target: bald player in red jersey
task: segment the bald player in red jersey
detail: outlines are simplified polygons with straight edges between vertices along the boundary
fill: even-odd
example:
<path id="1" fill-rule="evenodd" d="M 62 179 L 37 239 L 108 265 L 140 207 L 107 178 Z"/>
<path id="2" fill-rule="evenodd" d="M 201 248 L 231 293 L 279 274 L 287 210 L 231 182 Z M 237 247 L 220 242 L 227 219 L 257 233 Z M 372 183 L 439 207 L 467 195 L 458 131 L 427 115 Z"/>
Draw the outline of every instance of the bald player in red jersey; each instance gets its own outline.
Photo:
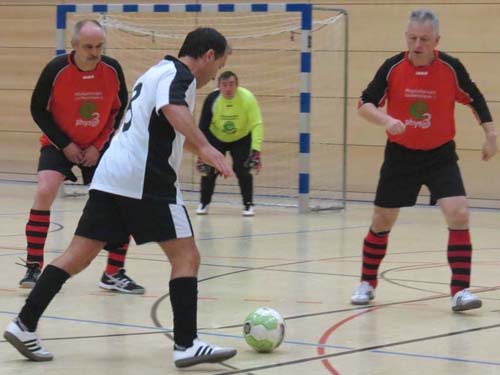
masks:
<path id="1" fill-rule="evenodd" d="M 389 233 L 396 221 L 400 208 L 415 205 L 421 186 L 426 184 L 431 194 L 431 204 L 438 203 L 445 217 L 449 230 L 447 257 L 452 274 L 450 286 L 452 311 L 462 311 L 481 307 L 482 301 L 469 290 L 470 280 L 472 247 L 469 232 L 469 213 L 464 186 L 458 165 L 454 139 L 455 135 L 454 106 L 456 101 L 471 107 L 485 134 L 485 140 L 482 150 L 482 159 L 487 161 L 497 153 L 497 136 L 488 107 L 483 96 L 460 61 L 436 49 L 440 38 L 438 17 L 430 10 L 416 10 L 411 13 L 406 33 L 408 51 L 396 55 L 386 60 L 377 72 L 373 80 L 363 92 L 359 104 L 359 114 L 370 122 L 385 128 L 388 138 L 375 199 L 375 205 L 370 229 L 364 240 L 361 282 L 352 295 L 351 302 L 356 305 L 366 305 L 374 298 L 377 285 L 378 269 L 386 253 Z M 387 112 L 379 110 L 387 102 Z"/>
<path id="2" fill-rule="evenodd" d="M 81 169 L 84 185 L 90 183 L 102 151 L 119 125 L 127 104 L 128 94 L 123 72 L 117 60 L 102 55 L 105 38 L 104 30 L 99 23 L 93 20 L 82 20 L 75 24 L 72 39 L 73 51 L 69 54 L 56 57 L 47 64 L 40 76 L 32 95 L 31 108 L 32 117 L 43 133 L 40 140 L 41 150 L 38 168 L 38 184 L 33 204 L 26 227 L 27 247 L 26 274 L 19 283 L 21 288 L 33 288 L 40 274 L 44 261 L 44 248 L 50 221 L 50 209 L 64 180 L 77 181 L 71 169 L 76 165 Z M 125 274 L 124 265 L 128 243 L 108 244 L 106 248 L 109 252 L 106 270 L 100 281 L 100 287 L 125 293 L 144 294 L 144 289 Z"/>

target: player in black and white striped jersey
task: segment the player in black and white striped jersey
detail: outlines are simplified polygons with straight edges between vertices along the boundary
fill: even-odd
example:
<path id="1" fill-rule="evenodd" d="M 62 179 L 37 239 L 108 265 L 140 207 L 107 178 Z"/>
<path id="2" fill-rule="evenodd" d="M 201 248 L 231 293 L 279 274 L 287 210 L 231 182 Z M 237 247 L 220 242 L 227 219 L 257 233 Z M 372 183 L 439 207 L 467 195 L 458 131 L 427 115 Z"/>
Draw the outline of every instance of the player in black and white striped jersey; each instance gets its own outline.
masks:
<path id="1" fill-rule="evenodd" d="M 132 235 L 137 243 L 157 242 L 165 253 L 172 267 L 169 288 L 174 320 L 174 362 L 177 367 L 185 367 L 204 362 L 220 362 L 237 354 L 235 349 L 218 347 L 201 342 L 197 336 L 197 277 L 200 260 L 189 219 L 178 184 L 178 174 L 184 146 L 195 153 L 205 162 L 213 166 L 224 177 L 232 176 L 232 170 L 222 154 L 210 145 L 194 122 L 193 113 L 196 90 L 215 78 L 218 70 L 224 66 L 229 50 L 226 39 L 213 28 L 198 28 L 187 35 L 177 57 L 168 56 L 141 76 L 135 84 L 123 125 L 100 162 L 93 179 L 88 200 L 72 241 L 66 251 L 45 268 L 17 318 L 7 326 L 4 336 L 21 354 L 34 361 L 52 361 L 53 355 L 44 349 L 35 331 L 40 317 L 68 278 L 84 269 L 95 257 L 106 242 L 120 242 Z"/>

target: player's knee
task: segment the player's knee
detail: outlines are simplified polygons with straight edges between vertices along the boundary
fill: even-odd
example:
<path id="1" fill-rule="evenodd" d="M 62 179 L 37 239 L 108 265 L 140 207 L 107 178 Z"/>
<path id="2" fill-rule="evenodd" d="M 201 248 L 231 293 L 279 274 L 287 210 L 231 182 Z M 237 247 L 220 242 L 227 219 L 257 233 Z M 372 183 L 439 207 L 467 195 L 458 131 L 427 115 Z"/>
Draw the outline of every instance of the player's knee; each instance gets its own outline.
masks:
<path id="1" fill-rule="evenodd" d="M 464 206 L 458 206 L 450 211 L 447 216 L 447 220 L 455 225 L 455 226 L 464 227 L 468 226 L 469 220 L 469 211 L 468 207 Z"/>
<path id="2" fill-rule="evenodd" d="M 60 186 L 56 186 L 49 184 L 39 184 L 39 185 L 37 189 L 35 200 L 36 198 L 37 203 L 43 206 L 50 207 L 57 194 L 59 187 Z"/>
<path id="3" fill-rule="evenodd" d="M 390 212 L 378 211 L 373 214 L 372 221 L 371 229 L 375 232 L 379 232 L 391 230 L 392 226 L 393 226 L 396 219 L 396 217 L 391 213 Z"/>

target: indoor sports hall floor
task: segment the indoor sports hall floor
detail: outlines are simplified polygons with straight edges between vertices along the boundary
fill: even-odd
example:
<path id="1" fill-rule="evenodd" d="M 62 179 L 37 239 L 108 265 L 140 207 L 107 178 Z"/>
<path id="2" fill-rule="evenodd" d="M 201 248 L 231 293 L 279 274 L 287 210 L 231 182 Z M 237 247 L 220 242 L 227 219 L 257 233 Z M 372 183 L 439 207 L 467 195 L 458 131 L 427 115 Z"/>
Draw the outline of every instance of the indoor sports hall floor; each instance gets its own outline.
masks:
<path id="1" fill-rule="evenodd" d="M 118 374 L 122 375 L 191 374 L 288 374 L 396 375 L 429 374 L 500 374 L 499 340 L 500 328 L 500 223 L 498 210 L 472 210 L 472 235 L 474 247 L 473 289 L 483 300 L 483 308 L 460 314 L 452 313 L 448 294 L 450 274 L 446 260 L 447 231 L 440 213 L 436 208 L 419 207 L 403 210 L 399 221 L 391 235 L 388 254 L 382 266 L 381 278 L 375 303 L 369 308 L 351 306 L 349 302 L 352 290 L 358 284 L 361 244 L 371 217 L 371 204 L 350 203 L 344 211 L 298 215 L 293 208 L 256 207 L 257 215 L 253 218 L 241 218 L 241 207 L 219 203 L 213 205 L 208 217 L 195 216 L 196 196 L 187 194 L 187 202 L 202 257 L 199 281 L 199 334 L 202 339 L 218 345 L 237 347 L 238 355 L 224 364 L 205 364 L 182 370 L 175 369 L 171 359 L 172 343 L 164 333 L 172 327 L 168 287 L 169 266 L 157 245 L 131 246 L 126 265 L 127 273 L 147 288 L 145 296 L 125 295 L 102 291 L 97 286 L 106 260 L 104 251 L 89 268 L 67 283 L 41 319 L 39 330 L 47 348 L 55 354 L 55 360 L 47 363 L 28 362 L 4 340 L 0 338 L 0 375 L 63 375 Z M 27 295 L 26 291 L 16 287 L 25 270 L 14 263 L 25 256 L 24 226 L 34 191 L 34 184 L 0 183 L 0 331 L 17 314 Z M 287 331 L 285 342 L 272 354 L 258 354 L 248 347 L 242 337 L 241 324 L 247 314 L 259 306 L 269 306 L 279 311 L 286 319 Z M 59 198 L 53 206 L 50 231 L 46 251 L 47 261 L 57 256 L 69 242 L 86 197 Z"/>

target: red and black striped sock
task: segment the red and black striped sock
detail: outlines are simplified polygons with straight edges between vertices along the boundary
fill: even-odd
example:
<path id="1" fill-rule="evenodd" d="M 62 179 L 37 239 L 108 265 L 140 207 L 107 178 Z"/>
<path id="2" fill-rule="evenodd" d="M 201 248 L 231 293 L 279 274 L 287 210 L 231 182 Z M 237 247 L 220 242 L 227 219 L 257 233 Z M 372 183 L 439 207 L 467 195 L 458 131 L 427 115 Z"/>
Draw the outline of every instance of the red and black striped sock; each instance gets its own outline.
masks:
<path id="1" fill-rule="evenodd" d="M 117 273 L 120 269 L 124 267 L 125 260 L 129 245 L 129 241 L 124 243 L 107 244 L 105 248 L 108 252 L 108 259 L 105 272 L 109 275 L 113 275 Z"/>
<path id="2" fill-rule="evenodd" d="M 452 274 L 450 287 L 452 296 L 458 292 L 469 287 L 470 285 L 471 260 L 472 254 L 472 247 L 470 237 L 469 229 L 457 230 L 449 229 L 449 236 L 447 253 L 448 261 Z"/>
<path id="3" fill-rule="evenodd" d="M 373 288 L 377 288 L 378 279 L 377 281 L 378 269 L 386 253 L 389 235 L 389 231 L 387 231 L 376 233 L 370 229 L 364 240 L 363 248 L 362 271 L 361 281 L 367 281 Z"/>
<path id="4" fill-rule="evenodd" d="M 42 269 L 43 268 L 44 258 L 44 248 L 50 223 L 50 211 L 30 209 L 29 219 L 26 225 L 25 230 L 27 241 L 27 263 L 38 263 Z"/>

